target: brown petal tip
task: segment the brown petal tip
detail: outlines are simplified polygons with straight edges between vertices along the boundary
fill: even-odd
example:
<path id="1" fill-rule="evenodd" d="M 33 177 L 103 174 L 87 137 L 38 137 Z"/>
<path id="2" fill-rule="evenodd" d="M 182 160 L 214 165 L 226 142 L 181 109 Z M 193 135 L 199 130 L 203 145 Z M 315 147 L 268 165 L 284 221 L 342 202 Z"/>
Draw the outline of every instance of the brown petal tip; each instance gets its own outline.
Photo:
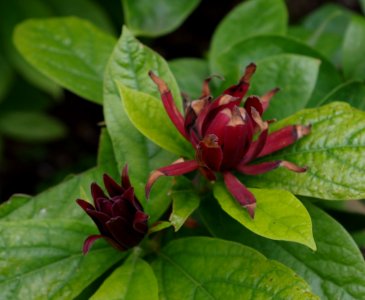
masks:
<path id="1" fill-rule="evenodd" d="M 296 128 L 297 138 L 299 139 L 307 135 L 311 132 L 311 129 L 312 125 L 310 124 L 308 125 L 297 125 Z"/>
<path id="2" fill-rule="evenodd" d="M 154 82 L 158 87 L 159 90 L 161 94 L 165 93 L 169 91 L 167 84 L 152 71 L 149 71 L 148 74 L 149 76 Z"/>
<path id="3" fill-rule="evenodd" d="M 253 204 L 246 205 L 244 206 L 249 214 L 252 220 L 253 218 L 254 220 L 256 205 L 256 203 L 251 203 Z"/>
<path id="4" fill-rule="evenodd" d="M 243 76 L 240 81 L 243 82 L 244 82 L 248 83 L 250 80 L 253 74 L 255 73 L 256 69 L 256 64 L 252 63 L 251 63 L 246 67 L 245 72 Z"/>
<path id="5" fill-rule="evenodd" d="M 291 162 L 287 161 L 282 161 L 280 164 L 280 166 L 285 168 L 289 170 L 294 172 L 301 173 L 306 172 L 308 169 L 309 168 L 305 166 L 303 167 L 299 166 Z"/>
<path id="6" fill-rule="evenodd" d="M 145 187 L 145 193 L 146 199 L 149 199 L 150 194 L 151 190 L 151 189 L 153 185 L 159 177 L 164 176 L 165 174 L 158 170 L 156 170 L 152 172 L 148 179 L 147 183 Z"/>

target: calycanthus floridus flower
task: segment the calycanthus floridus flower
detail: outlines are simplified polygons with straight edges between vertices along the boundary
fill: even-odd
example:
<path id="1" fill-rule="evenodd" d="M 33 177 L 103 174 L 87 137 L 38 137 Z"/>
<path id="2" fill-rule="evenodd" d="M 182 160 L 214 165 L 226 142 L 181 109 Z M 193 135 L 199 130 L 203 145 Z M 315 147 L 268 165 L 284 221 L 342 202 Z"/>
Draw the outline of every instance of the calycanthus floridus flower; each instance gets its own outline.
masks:
<path id="1" fill-rule="evenodd" d="M 146 186 L 146 192 L 147 198 L 154 182 L 161 176 L 172 176 L 181 175 L 198 169 L 208 180 L 212 181 L 216 180 L 215 172 L 223 173 L 224 182 L 228 190 L 239 203 L 246 208 L 253 219 L 256 202 L 254 195 L 233 175 L 232 170 L 248 175 L 258 175 L 280 167 L 296 172 L 306 172 L 306 167 L 300 167 L 288 161 L 280 160 L 251 164 L 254 159 L 265 156 L 288 146 L 310 133 L 310 126 L 296 125 L 288 126 L 269 134 L 268 130 L 270 121 L 263 121 L 261 116 L 268 107 L 271 99 L 279 89 L 274 89 L 260 98 L 256 96 L 249 96 L 241 107 L 242 99 L 248 90 L 250 79 L 256 69 L 256 65 L 252 63 L 247 66 L 244 74 L 238 83 L 228 88 L 217 98 L 213 101 L 209 87 L 209 77 L 203 84 L 202 96 L 198 99 L 189 103 L 186 108 L 184 118 L 175 105 L 171 92 L 164 81 L 152 72 L 148 73 L 159 89 L 164 107 L 171 120 L 181 135 L 191 143 L 196 152 L 195 159 L 186 161 L 180 159 L 168 166 L 158 169 L 151 173 Z"/>
<path id="2" fill-rule="evenodd" d="M 135 196 L 134 191 L 129 179 L 127 165 L 122 170 L 121 185 L 117 184 L 113 179 L 106 174 L 103 175 L 104 184 L 109 196 L 106 195 L 99 185 L 94 182 L 91 186 L 91 192 L 94 202 L 94 206 L 84 200 L 80 199 L 75 200 L 81 207 L 92 219 L 98 228 L 100 234 L 89 236 L 85 241 L 83 247 L 83 253 L 86 254 L 96 239 L 102 238 L 106 239 L 112 246 L 119 250 L 124 251 L 139 244 L 147 233 L 148 229 L 147 223 L 148 215 L 144 213 L 141 204 Z"/>

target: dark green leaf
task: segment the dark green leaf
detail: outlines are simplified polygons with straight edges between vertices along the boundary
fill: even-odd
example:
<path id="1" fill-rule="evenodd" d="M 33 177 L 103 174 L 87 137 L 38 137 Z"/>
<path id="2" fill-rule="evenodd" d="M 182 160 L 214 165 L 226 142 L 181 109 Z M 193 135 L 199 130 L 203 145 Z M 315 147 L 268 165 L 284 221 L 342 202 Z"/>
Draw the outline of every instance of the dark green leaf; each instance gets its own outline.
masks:
<path id="1" fill-rule="evenodd" d="M 340 299 L 363 299 L 365 296 L 365 265 L 362 257 L 352 239 L 342 226 L 320 209 L 306 203 L 306 206 L 311 216 L 313 224 L 313 232 L 317 247 L 317 251 L 313 251 L 304 246 L 292 243 L 269 240 L 256 235 L 243 228 L 242 226 L 227 215 L 214 203 L 207 201 L 202 203 L 200 212 L 204 222 L 212 234 L 217 237 L 239 242 L 256 249 L 271 259 L 279 261 L 295 271 L 299 275 L 303 277 L 311 286 L 314 292 L 319 295 L 321 299 L 325 300 Z"/>
<path id="2" fill-rule="evenodd" d="M 320 54 L 316 51 L 306 45 L 286 37 L 276 36 L 260 36 L 248 39 L 241 42 L 237 43 L 229 49 L 221 54 L 212 64 L 213 71 L 223 75 L 227 79 L 223 86 L 226 87 L 235 82 L 241 77 L 244 69 L 250 62 L 256 62 L 274 55 L 285 54 L 297 54 L 316 58 L 321 61 L 316 84 L 311 97 L 308 103 L 309 107 L 318 105 L 318 101 L 326 95 L 341 82 L 339 74 L 333 65 Z M 273 101 L 276 102 L 276 96 Z M 254 74 L 253 79 L 257 76 Z M 296 85 L 302 86 L 301 83 Z M 291 99 L 291 101 L 297 99 Z"/>
<path id="3" fill-rule="evenodd" d="M 290 147 L 284 149 L 264 159 L 267 160 L 287 160 L 310 168 L 304 173 L 295 173 L 280 168 L 260 176 L 247 176 L 243 181 L 249 186 L 255 187 L 287 189 L 295 194 L 331 200 L 345 200 L 365 198 L 365 187 L 363 182 L 365 162 L 363 153 L 365 148 L 365 113 L 351 107 L 346 103 L 337 102 L 315 109 L 306 109 L 272 126 L 272 131 L 290 124 L 312 124 L 311 133 Z"/>
<path id="4" fill-rule="evenodd" d="M 236 243 L 204 237 L 192 237 L 173 241 L 158 253 L 159 257 L 152 265 L 158 280 L 160 291 L 160 298 L 169 300 L 176 299 L 259 299 L 319 299 L 312 294 L 308 285 L 291 270 L 277 262 L 268 260 L 258 252 L 252 249 Z"/>
<path id="5" fill-rule="evenodd" d="M 1 52 L 0 53 L 0 79 L 1 77 L 0 84 L 0 102 L 2 101 L 8 92 L 11 86 L 14 79 L 14 71 L 7 60 L 5 58 Z"/>
<path id="6" fill-rule="evenodd" d="M 293 195 L 289 192 L 284 190 L 254 189 L 250 189 L 256 199 L 255 219 L 251 218 L 248 213 L 231 195 L 222 184 L 215 183 L 214 188 L 214 196 L 218 201 L 223 210 L 236 220 L 253 232 L 264 237 L 277 240 L 293 241 L 305 245 L 314 250 L 317 249 L 312 234 L 312 223 L 309 215 L 307 211 L 300 201 Z"/>
<path id="7" fill-rule="evenodd" d="M 185 138 L 181 135 L 173 124 L 163 106 L 162 101 L 148 94 L 128 88 L 121 83 L 117 83 L 119 88 L 120 93 L 124 108 L 130 120 L 139 131 L 156 144 L 165 149 L 180 156 L 186 156 L 187 153 L 192 152 L 192 147 Z"/>
<path id="8" fill-rule="evenodd" d="M 256 35 L 269 34 L 286 34 L 287 18 L 287 11 L 284 1 L 280 0 L 272 0 L 269 6 L 266 0 L 249 0 L 239 5 L 226 16 L 218 26 L 213 36 L 210 53 L 210 60 L 212 64 L 219 55 L 227 50 L 237 43 Z"/>
<path id="9" fill-rule="evenodd" d="M 1 299 L 74 299 L 80 292 L 124 256 L 118 252 L 104 242 L 97 242 L 85 257 L 81 250 L 84 239 L 91 233 L 95 232 L 95 228 L 76 221 L 56 219 L 52 220 L 29 220 L 21 221 L 19 219 L 14 222 L 0 222 L 0 229 L 1 238 L 0 253 L 1 266 L 0 271 Z"/>
<path id="10" fill-rule="evenodd" d="M 156 278 L 149 264 L 140 258 L 139 258 L 137 254 L 132 254 L 124 263 L 124 264 L 115 270 L 103 283 L 94 295 L 89 299 L 94 300 L 106 300 L 104 299 L 113 300 L 158 300 L 158 290 Z"/>
<path id="11" fill-rule="evenodd" d="M 175 76 L 181 91 L 181 92 L 185 93 L 193 99 L 197 99 L 201 95 L 203 82 L 210 74 L 208 62 L 202 59 L 192 58 L 182 58 L 169 61 L 169 65 L 172 72 Z"/>
<path id="12" fill-rule="evenodd" d="M 66 129 L 63 124 L 56 119 L 52 117 L 46 115 L 42 113 L 34 112 L 22 112 L 8 112 L 1 115 L 0 120 L 0 130 L 3 134 L 15 139 L 27 141 L 48 141 L 58 139 L 64 137 L 66 133 Z"/>
<path id="13" fill-rule="evenodd" d="M 184 22 L 184 21 L 200 2 L 200 0 L 181 0 L 177 1 L 161 0 L 150 1 L 146 0 L 132 1 L 134 0 L 122 0 L 126 24 L 135 35 L 140 35 L 144 36 L 155 37 L 169 33 L 175 29 Z"/>
<path id="14" fill-rule="evenodd" d="M 343 43 L 343 67 L 344 73 L 347 78 L 365 80 L 365 64 L 364 60 L 365 36 L 365 18 L 358 16 L 353 16 L 349 25 L 346 31 Z"/>
<path id="15" fill-rule="evenodd" d="M 58 18 L 42 20 L 28 20 L 17 26 L 14 36 L 14 41 L 18 49 L 28 62 L 44 74 L 52 79 L 64 87 L 85 98 L 94 101 L 98 103 L 102 103 L 102 97 L 103 75 L 106 64 L 115 43 L 115 39 L 111 36 L 101 31 L 97 28 L 87 21 L 73 17 L 67 17 L 63 18 Z"/>

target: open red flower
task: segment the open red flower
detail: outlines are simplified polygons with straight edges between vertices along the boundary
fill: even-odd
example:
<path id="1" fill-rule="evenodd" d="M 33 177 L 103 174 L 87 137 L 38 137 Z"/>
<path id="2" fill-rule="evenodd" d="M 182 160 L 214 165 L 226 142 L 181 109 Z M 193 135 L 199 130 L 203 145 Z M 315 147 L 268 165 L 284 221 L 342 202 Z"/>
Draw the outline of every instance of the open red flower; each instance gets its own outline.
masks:
<path id="1" fill-rule="evenodd" d="M 86 254 L 94 242 L 100 238 L 104 238 L 113 246 L 117 249 L 123 251 L 138 245 L 147 233 L 148 229 L 147 223 L 148 215 L 144 213 L 141 204 L 135 196 L 134 191 L 129 180 L 127 166 L 125 166 L 122 172 L 121 181 L 121 185 L 117 184 L 113 179 L 106 174 L 103 175 L 104 184 L 109 196 L 106 195 L 100 187 L 95 182 L 91 186 L 91 191 L 94 202 L 94 206 L 82 199 L 76 199 L 77 202 L 92 219 L 99 229 L 100 235 L 91 235 L 85 240 L 82 253 Z"/>
<path id="2" fill-rule="evenodd" d="M 212 181 L 216 179 L 215 172 L 222 173 L 226 187 L 237 201 L 248 210 L 249 214 L 253 217 L 256 204 L 255 196 L 231 173 L 235 170 L 248 175 L 256 175 L 264 173 L 279 167 L 283 167 L 295 172 L 304 172 L 306 168 L 298 166 L 290 162 L 281 160 L 251 164 L 253 160 L 267 155 L 290 145 L 310 132 L 310 126 L 296 125 L 288 126 L 269 134 L 268 130 L 270 121 L 263 121 L 261 116 L 268 107 L 271 99 L 279 89 L 274 89 L 260 98 L 256 96 L 249 96 L 241 107 L 242 99 L 248 90 L 250 79 L 256 69 L 256 65 L 252 63 L 247 66 L 244 74 L 238 83 L 228 88 L 216 99 L 212 100 L 209 85 L 210 78 L 204 81 L 202 96 L 198 99 L 188 104 L 185 110 L 185 117 L 180 113 L 174 103 L 171 92 L 164 81 L 151 72 L 149 74 L 158 87 L 166 112 L 177 129 L 192 145 L 196 152 L 195 160 L 185 161 L 181 159 L 168 166 L 155 170 L 150 176 L 146 186 L 146 194 L 148 198 L 152 184 L 161 176 L 172 176 L 181 175 L 199 169 L 206 178 Z"/>

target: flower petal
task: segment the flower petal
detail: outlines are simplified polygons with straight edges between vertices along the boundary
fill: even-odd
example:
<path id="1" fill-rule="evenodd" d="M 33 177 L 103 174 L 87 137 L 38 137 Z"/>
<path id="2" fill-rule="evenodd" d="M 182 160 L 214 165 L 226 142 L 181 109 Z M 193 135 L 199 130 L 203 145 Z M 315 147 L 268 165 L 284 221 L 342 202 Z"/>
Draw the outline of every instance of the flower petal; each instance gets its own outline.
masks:
<path id="1" fill-rule="evenodd" d="M 311 126 L 295 125 L 291 125 L 293 126 L 288 126 L 281 129 L 270 134 L 268 137 L 264 147 L 257 157 L 262 157 L 282 149 L 294 143 L 299 139 L 309 134 L 310 132 Z"/>
<path id="2" fill-rule="evenodd" d="M 121 195 L 124 191 L 124 189 L 118 184 L 107 174 L 103 174 L 103 177 L 104 185 L 110 196 L 111 197 L 113 197 Z"/>
<path id="3" fill-rule="evenodd" d="M 234 85 L 230 87 L 223 92 L 223 94 L 227 94 L 233 96 L 233 97 L 237 97 L 241 100 L 242 98 L 246 93 L 249 88 L 249 82 L 252 76 L 256 70 L 256 66 L 254 63 L 250 63 L 246 68 L 244 74 L 237 85 Z"/>
<path id="4" fill-rule="evenodd" d="M 148 230 L 148 226 L 147 223 L 149 216 L 143 212 L 141 211 L 137 211 L 135 214 L 133 222 L 133 229 L 143 234 L 146 234 Z"/>
<path id="5" fill-rule="evenodd" d="M 129 178 L 128 171 L 128 166 L 126 163 L 125 166 L 124 166 L 122 171 L 121 182 L 122 186 L 125 190 L 131 187 L 132 186 Z"/>
<path id="6" fill-rule="evenodd" d="M 98 239 L 103 238 L 103 236 L 101 235 L 92 235 L 88 237 L 87 238 L 84 242 L 82 251 L 85 256 L 89 251 L 94 242 Z"/>
<path id="7" fill-rule="evenodd" d="M 146 198 L 149 198 L 150 191 L 152 186 L 159 177 L 164 176 L 176 176 L 185 174 L 193 171 L 197 169 L 199 166 L 196 160 L 194 160 L 184 161 L 183 159 L 179 159 L 172 164 L 168 166 L 163 167 L 156 170 L 151 173 L 148 180 L 145 188 Z"/>
<path id="8" fill-rule="evenodd" d="M 223 153 L 221 147 L 219 146 L 217 137 L 213 134 L 207 136 L 200 142 L 196 152 L 196 158 L 200 166 L 205 167 L 214 171 L 219 171 L 223 158 Z"/>
<path id="9" fill-rule="evenodd" d="M 108 198 L 105 194 L 104 192 L 99 185 L 94 182 L 94 183 L 91 184 L 91 189 L 92 199 L 93 197 L 95 207 L 97 207 L 96 204 L 96 200 L 99 198 Z"/>
<path id="10" fill-rule="evenodd" d="M 165 82 L 151 71 L 149 71 L 149 75 L 153 81 L 154 81 L 158 88 L 161 95 L 161 98 L 166 111 L 172 122 L 180 133 L 188 140 L 189 140 L 184 128 L 184 120 L 182 115 L 175 105 L 172 94 L 167 85 Z"/>
<path id="11" fill-rule="evenodd" d="M 261 102 L 263 109 L 264 113 L 266 111 L 269 106 L 270 102 L 270 101 L 275 94 L 281 90 L 278 87 L 271 90 L 262 96 L 261 97 Z"/>
<path id="12" fill-rule="evenodd" d="M 232 195 L 240 204 L 246 208 L 251 218 L 254 218 L 254 213 L 256 206 L 256 200 L 253 194 L 230 172 L 224 172 L 223 175 L 225 184 L 228 190 Z"/>
<path id="13" fill-rule="evenodd" d="M 240 172 L 247 175 L 257 175 L 262 174 L 275 169 L 279 167 L 283 167 L 291 171 L 297 172 L 299 173 L 304 172 L 308 169 L 306 167 L 302 167 L 298 166 L 292 162 L 279 160 L 280 161 L 265 162 L 253 165 L 240 165 L 235 169 Z"/>
<path id="14" fill-rule="evenodd" d="M 251 110 L 252 107 L 256 109 L 260 115 L 262 115 L 264 111 L 260 98 L 256 96 L 249 96 L 246 101 L 244 105 L 244 107 L 247 111 L 250 116 L 251 117 L 252 117 Z"/>
<path id="15" fill-rule="evenodd" d="M 82 199 L 77 199 L 76 201 L 79 206 L 86 212 L 89 210 L 95 210 L 94 206 L 92 205 L 88 202 Z"/>

